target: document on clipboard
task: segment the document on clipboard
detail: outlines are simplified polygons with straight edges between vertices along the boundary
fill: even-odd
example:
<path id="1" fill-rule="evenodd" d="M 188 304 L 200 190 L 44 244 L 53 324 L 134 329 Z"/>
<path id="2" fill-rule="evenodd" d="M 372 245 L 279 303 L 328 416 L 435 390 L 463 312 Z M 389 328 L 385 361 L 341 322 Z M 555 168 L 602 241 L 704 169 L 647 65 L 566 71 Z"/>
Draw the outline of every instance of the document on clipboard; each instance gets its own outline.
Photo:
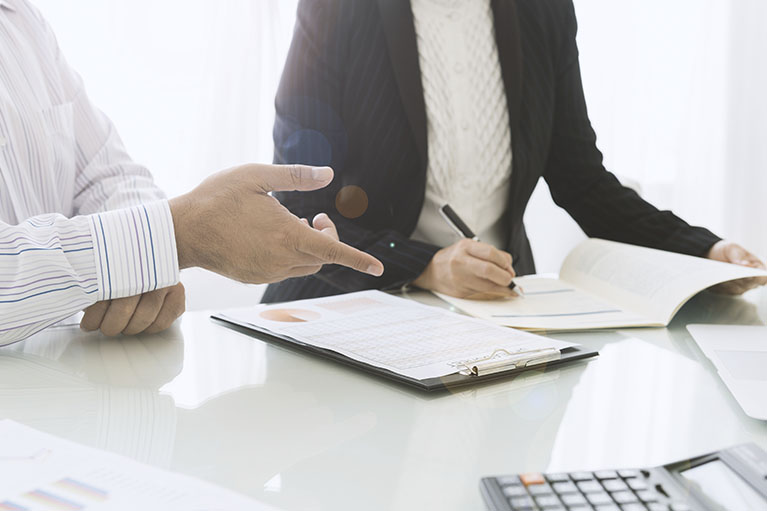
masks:
<path id="1" fill-rule="evenodd" d="M 319 349 L 357 363 L 359 367 L 377 369 L 411 382 L 426 382 L 455 375 L 469 380 L 561 361 L 578 352 L 584 358 L 585 352 L 579 350 L 577 345 L 495 325 L 491 323 L 377 291 L 364 291 L 330 297 L 304 300 L 274 305 L 264 305 L 217 314 L 213 318 L 306 348 Z"/>

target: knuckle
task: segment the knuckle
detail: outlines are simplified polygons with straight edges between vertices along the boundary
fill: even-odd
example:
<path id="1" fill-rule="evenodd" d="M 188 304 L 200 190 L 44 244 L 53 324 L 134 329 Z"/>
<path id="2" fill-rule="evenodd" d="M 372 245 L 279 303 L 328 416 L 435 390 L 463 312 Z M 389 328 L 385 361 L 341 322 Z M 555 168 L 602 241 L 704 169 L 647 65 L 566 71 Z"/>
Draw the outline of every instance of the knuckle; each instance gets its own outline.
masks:
<path id="1" fill-rule="evenodd" d="M 114 337 L 120 334 L 120 330 L 113 325 L 103 325 L 102 323 L 100 330 L 105 336 L 110 337 Z"/>
<path id="2" fill-rule="evenodd" d="M 174 320 L 178 318 L 184 314 L 186 310 L 186 306 L 185 301 L 182 300 L 174 307 L 173 312 L 173 318 Z"/>
<path id="3" fill-rule="evenodd" d="M 322 255 L 324 260 L 329 262 L 336 261 L 340 257 L 341 253 L 340 247 L 336 244 L 332 244 L 327 246 L 323 251 Z"/>
<path id="4" fill-rule="evenodd" d="M 288 167 L 288 170 L 293 187 L 298 187 L 301 182 L 301 170 L 299 166 L 295 164 L 293 164 Z"/>

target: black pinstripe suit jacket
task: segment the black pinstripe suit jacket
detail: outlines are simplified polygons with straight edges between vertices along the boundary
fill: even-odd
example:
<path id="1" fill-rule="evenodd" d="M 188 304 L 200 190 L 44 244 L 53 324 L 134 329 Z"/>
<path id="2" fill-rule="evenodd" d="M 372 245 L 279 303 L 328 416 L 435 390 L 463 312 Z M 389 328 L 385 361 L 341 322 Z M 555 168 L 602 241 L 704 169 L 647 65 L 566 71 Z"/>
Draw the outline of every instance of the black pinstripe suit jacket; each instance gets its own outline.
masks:
<path id="1" fill-rule="evenodd" d="M 327 267 L 316 276 L 271 285 L 263 300 L 268 302 L 320 296 L 371 288 L 395 288 L 418 277 L 439 248 L 410 240 L 423 205 L 427 163 L 427 124 L 414 25 L 409 0 L 301 0 L 294 36 L 276 100 L 275 162 L 333 166 L 337 178 L 328 189 L 310 193 L 282 193 L 277 196 L 293 213 L 306 218 L 325 210 L 337 224 L 341 239 L 383 260 L 386 273 L 380 280 L 335 266 Z M 587 113 L 581 80 L 576 42 L 576 20 L 572 0 L 492 0 L 496 37 L 509 110 L 514 162 L 507 211 L 509 229 L 507 246 L 519 274 L 533 273 L 535 268 L 523 221 L 524 210 L 540 176 L 548 182 L 555 203 L 566 210 L 589 236 L 703 256 L 719 238 L 703 228 L 692 227 L 668 211 L 659 211 L 606 172 Z"/>

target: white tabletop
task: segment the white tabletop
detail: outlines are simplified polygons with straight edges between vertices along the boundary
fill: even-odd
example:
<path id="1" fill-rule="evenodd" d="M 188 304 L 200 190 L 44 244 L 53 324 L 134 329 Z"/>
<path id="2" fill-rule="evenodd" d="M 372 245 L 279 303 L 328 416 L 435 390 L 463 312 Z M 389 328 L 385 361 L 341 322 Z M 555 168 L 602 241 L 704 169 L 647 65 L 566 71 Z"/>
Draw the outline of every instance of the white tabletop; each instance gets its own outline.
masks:
<path id="1" fill-rule="evenodd" d="M 511 380 L 453 393 L 425 394 L 335 364 L 264 343 L 213 323 L 207 313 L 190 313 L 168 333 L 131 339 L 108 339 L 70 327 L 51 329 L 28 341 L 0 351 L 0 415 L 50 433 L 218 483 L 287 510 L 482 510 L 478 486 L 480 476 L 510 473 L 652 466 L 745 442 L 754 442 L 767 450 L 767 423 L 747 418 L 684 328 L 689 323 L 765 324 L 767 320 L 767 291 L 761 290 L 740 299 L 703 294 L 684 307 L 669 329 L 642 329 L 554 335 L 600 350 L 600 357 L 544 374 L 534 372 Z M 418 296 L 421 300 L 436 302 L 436 297 Z"/>

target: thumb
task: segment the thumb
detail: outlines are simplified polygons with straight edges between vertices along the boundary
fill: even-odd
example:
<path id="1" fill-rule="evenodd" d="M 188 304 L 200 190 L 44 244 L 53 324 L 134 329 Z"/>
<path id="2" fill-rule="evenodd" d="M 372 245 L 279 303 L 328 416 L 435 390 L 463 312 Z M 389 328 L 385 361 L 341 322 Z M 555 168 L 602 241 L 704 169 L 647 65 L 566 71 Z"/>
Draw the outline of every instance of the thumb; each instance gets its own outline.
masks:
<path id="1" fill-rule="evenodd" d="M 295 164 L 297 165 L 259 165 L 252 167 L 253 178 L 264 193 L 275 191 L 311 191 L 323 188 L 329 184 L 333 179 L 334 174 L 332 169 L 328 167 L 314 167 Z"/>

